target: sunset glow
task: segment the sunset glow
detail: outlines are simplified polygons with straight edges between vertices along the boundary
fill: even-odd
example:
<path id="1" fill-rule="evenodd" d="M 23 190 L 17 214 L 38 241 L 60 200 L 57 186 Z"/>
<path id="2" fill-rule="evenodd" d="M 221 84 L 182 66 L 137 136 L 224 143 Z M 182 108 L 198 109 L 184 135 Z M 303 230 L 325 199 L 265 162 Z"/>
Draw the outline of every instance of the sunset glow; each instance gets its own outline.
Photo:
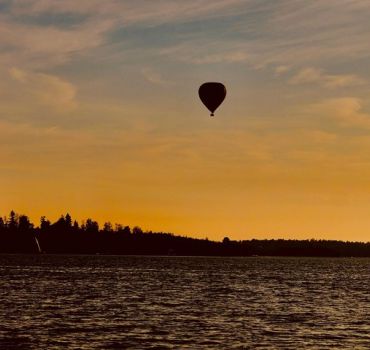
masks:
<path id="1" fill-rule="evenodd" d="M 355 0 L 299 1 L 273 0 L 262 1 L 242 0 L 134 1 L 92 0 L 86 1 L 0 0 L 0 215 L 7 215 L 11 209 L 28 215 L 37 225 L 42 214 L 53 220 L 68 212 L 79 221 L 91 217 L 103 224 L 106 220 L 151 230 L 219 240 L 226 236 L 236 240 L 256 238 L 332 239 L 370 242 L 370 2 Z M 227 87 L 227 97 L 212 119 L 199 99 L 198 88 L 205 81 L 220 81 Z"/>

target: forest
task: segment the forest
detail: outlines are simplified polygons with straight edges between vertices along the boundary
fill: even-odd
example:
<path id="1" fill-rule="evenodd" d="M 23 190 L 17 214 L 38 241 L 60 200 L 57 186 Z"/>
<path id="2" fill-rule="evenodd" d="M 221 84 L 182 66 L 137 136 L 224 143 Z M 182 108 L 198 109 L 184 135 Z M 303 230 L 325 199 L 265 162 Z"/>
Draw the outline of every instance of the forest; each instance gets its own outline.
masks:
<path id="1" fill-rule="evenodd" d="M 0 253 L 15 254 L 98 254 L 125 255 L 168 255 L 191 256 L 306 256 L 329 257 L 370 257 L 370 242 L 349 242 L 330 240 L 301 240 L 271 239 L 259 240 L 255 239 L 234 241 L 226 237 L 221 242 L 175 235 L 171 233 L 144 231 L 138 226 L 132 228 L 118 224 L 113 225 L 107 221 L 101 228 L 96 220 L 88 219 L 79 223 L 68 214 L 62 216 L 55 222 L 50 222 L 45 216 L 41 217 L 39 225 L 35 226 L 26 215 L 19 215 L 12 210 L 8 216 L 0 217 Z"/>

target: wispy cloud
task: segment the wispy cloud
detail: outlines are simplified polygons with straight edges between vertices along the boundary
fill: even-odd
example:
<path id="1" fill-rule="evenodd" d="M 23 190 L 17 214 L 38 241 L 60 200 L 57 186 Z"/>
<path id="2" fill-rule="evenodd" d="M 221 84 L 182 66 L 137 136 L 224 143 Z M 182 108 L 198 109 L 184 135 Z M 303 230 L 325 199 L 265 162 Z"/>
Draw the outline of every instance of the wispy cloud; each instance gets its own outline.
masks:
<path id="1" fill-rule="evenodd" d="M 27 94 L 30 99 L 35 101 L 43 105 L 45 105 L 60 109 L 68 109 L 73 108 L 76 104 L 76 88 L 70 83 L 56 76 L 40 73 L 29 72 L 14 67 L 9 70 L 10 76 L 20 85 L 16 88 L 23 90 L 23 94 L 27 100 Z"/>
<path id="2" fill-rule="evenodd" d="M 150 27 L 173 23 L 184 23 L 209 19 L 218 17 L 223 18 L 237 14 L 242 10 L 246 2 L 242 0 L 218 0 L 211 2 L 207 0 L 194 0 L 181 3 L 166 0 L 159 3 L 142 0 L 134 1 L 120 1 L 108 0 L 103 2 L 94 0 L 81 2 L 72 1 L 19 0 L 11 2 L 4 13 L 0 14 L 0 60 L 5 63 L 35 68 L 48 67 L 67 63 L 74 58 L 95 48 L 106 48 L 109 43 L 109 35 L 119 29 L 133 26 Z M 78 21 L 78 17 L 68 25 L 58 26 L 58 19 L 66 18 L 77 15 L 81 16 Z M 230 60 L 240 60 L 240 53 L 238 58 L 233 54 Z M 55 18 L 55 23 L 47 18 Z M 213 60 L 219 61 L 219 58 L 209 58 Z M 141 51 L 146 51 L 144 46 Z"/>
<path id="3" fill-rule="evenodd" d="M 73 28 L 63 29 L 50 26 L 45 27 L 36 25 L 27 25 L 6 19 L 0 17 L 0 50 L 6 54 L 1 54 L 3 62 L 10 64 L 26 65 L 39 68 L 43 67 L 47 67 L 67 62 L 74 56 L 96 47 L 103 43 L 104 33 L 112 28 L 112 22 L 108 21 L 102 21 L 97 23 L 87 22 Z"/>
<path id="4" fill-rule="evenodd" d="M 290 71 L 291 67 L 286 65 L 281 65 L 277 66 L 274 70 L 275 76 L 277 77 L 285 74 Z"/>
<path id="5" fill-rule="evenodd" d="M 269 66 L 277 67 L 318 66 L 330 64 L 334 60 L 338 62 L 350 62 L 356 59 L 370 57 L 370 42 L 367 34 L 370 30 L 370 24 L 368 20 L 370 13 L 370 4 L 361 3 L 357 1 L 340 0 L 336 1 L 296 2 L 282 0 L 265 3 L 246 2 L 241 16 L 235 18 L 231 27 L 225 25 L 222 34 L 218 31 L 210 31 L 208 36 L 203 38 L 199 33 L 194 33 L 185 40 L 170 47 L 165 48 L 165 52 L 175 59 L 192 63 L 232 62 L 235 55 L 243 61 L 256 68 L 263 68 Z M 327 84 L 347 84 L 336 80 Z M 221 20 L 220 27 L 224 24 Z"/>
<path id="6" fill-rule="evenodd" d="M 174 59 L 198 64 L 247 62 L 257 68 L 274 64 L 275 68 L 293 66 L 316 66 L 333 59 L 346 62 L 358 57 L 370 57 L 370 42 L 366 35 L 370 30 L 368 18 L 370 13 L 370 4 L 354 0 L 302 1 L 293 2 L 285 0 L 262 2 L 247 0 L 192 0 L 178 3 L 168 0 L 153 2 L 143 0 L 133 1 L 99 1 L 95 0 L 79 2 L 73 1 L 18 0 L 10 3 L 8 10 L 0 17 L 0 46 L 8 53 L 1 55 L 4 60 L 24 56 L 24 61 L 43 62 L 58 64 L 68 61 L 74 56 L 95 48 L 104 47 L 109 44 L 109 35 L 117 30 L 131 26 L 152 27 L 171 24 L 187 24 L 185 31 L 173 31 L 173 37 L 178 39 L 176 44 L 157 43 L 156 51 L 160 54 L 165 50 Z M 83 16 L 80 22 L 76 21 L 64 28 L 43 24 L 42 18 L 58 15 L 77 15 Z M 217 21 L 218 30 L 207 29 L 201 25 L 202 21 L 212 20 Z M 147 52 L 154 49 L 141 46 L 140 51 Z M 336 80 L 332 85 L 343 84 Z M 24 18 L 33 19 L 30 24 Z M 13 57 L 8 57 L 10 52 L 14 52 Z"/>
<path id="7" fill-rule="evenodd" d="M 219 63 L 235 63 L 246 62 L 248 58 L 248 54 L 244 52 L 240 51 L 236 51 L 232 52 L 219 53 L 211 54 L 206 54 L 202 57 L 199 57 L 189 58 L 193 63 L 198 64 Z"/>
<path id="8" fill-rule="evenodd" d="M 370 12 L 370 4 L 353 0 L 326 1 L 299 1 L 295 2 L 287 1 L 276 1 L 272 6 L 270 14 L 266 16 L 266 22 L 259 37 L 262 41 L 256 40 L 255 46 L 262 58 L 264 64 L 279 62 L 307 63 L 320 62 L 334 59 L 338 61 L 348 61 L 355 57 L 370 56 L 370 45 L 364 33 L 368 32 L 370 25 L 367 19 Z"/>
<path id="9" fill-rule="evenodd" d="M 332 74 L 328 74 L 321 70 L 315 68 L 309 67 L 301 70 L 292 77 L 289 82 L 296 85 L 299 84 L 317 84 L 329 88 L 348 87 L 346 86 L 360 85 L 364 83 L 364 80 L 359 77 L 355 75 L 345 74 L 340 74 L 336 75 Z"/>
<path id="10" fill-rule="evenodd" d="M 154 69 L 146 67 L 141 70 L 141 72 L 144 78 L 149 82 L 156 85 L 160 85 L 165 86 L 172 85 L 172 83 L 164 78 L 163 78 L 162 74 L 157 71 L 154 70 Z"/>
<path id="11" fill-rule="evenodd" d="M 155 2 L 143 0 L 130 1 L 126 0 L 120 1 L 108 0 L 103 2 L 98 0 L 93 0 L 78 2 L 72 0 L 58 1 L 32 0 L 18 0 L 12 5 L 10 10 L 13 15 L 19 15 L 23 14 L 32 15 L 36 15 L 42 13 L 76 13 L 100 17 L 113 18 L 121 23 L 127 25 L 140 23 L 149 25 L 165 23 L 176 21 L 185 21 L 203 18 L 208 18 L 224 16 L 232 14 L 238 14 L 250 0 L 216 0 L 211 2 L 207 0 L 192 0 L 185 2 L 174 2 L 170 0 L 164 0 L 160 2 Z"/>
<path id="12" fill-rule="evenodd" d="M 363 102 L 361 99 L 353 97 L 343 97 L 341 98 L 329 98 L 317 103 L 311 105 L 306 108 L 306 112 L 318 115 L 335 122 L 341 127 L 346 128 L 353 128 L 370 129 L 370 114 L 365 112 L 363 109 Z"/>

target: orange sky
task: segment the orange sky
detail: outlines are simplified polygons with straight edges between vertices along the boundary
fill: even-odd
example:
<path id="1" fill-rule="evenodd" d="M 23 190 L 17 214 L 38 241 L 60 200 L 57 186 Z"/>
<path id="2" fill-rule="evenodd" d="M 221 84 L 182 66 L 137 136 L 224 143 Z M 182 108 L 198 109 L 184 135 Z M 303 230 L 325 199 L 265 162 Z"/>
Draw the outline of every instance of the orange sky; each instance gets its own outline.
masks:
<path id="1" fill-rule="evenodd" d="M 268 238 L 307 238 L 370 241 L 370 90 L 369 86 L 370 30 L 370 4 L 353 0 L 290 2 L 292 1 L 192 0 L 174 6 L 172 1 L 151 2 L 143 1 L 92 1 L 80 3 L 68 0 L 61 2 L 33 0 L 0 3 L 0 182 L 1 186 L 0 215 L 7 215 L 11 209 L 29 215 L 36 224 L 42 214 L 53 220 L 67 212 L 80 221 L 88 217 L 147 229 L 219 240 L 226 236 L 235 239 Z M 205 81 L 222 81 L 229 93 L 213 119 L 199 100 L 196 89 Z"/>

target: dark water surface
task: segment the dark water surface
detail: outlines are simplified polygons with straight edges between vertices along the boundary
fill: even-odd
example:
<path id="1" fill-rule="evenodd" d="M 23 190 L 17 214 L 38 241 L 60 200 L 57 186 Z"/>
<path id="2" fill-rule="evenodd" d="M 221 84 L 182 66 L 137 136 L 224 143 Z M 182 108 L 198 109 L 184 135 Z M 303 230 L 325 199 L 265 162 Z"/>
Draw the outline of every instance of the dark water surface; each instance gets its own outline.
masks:
<path id="1" fill-rule="evenodd" d="M 273 349 L 370 349 L 370 259 L 288 258 L 220 258 L 198 257 L 134 257 L 112 256 L 31 256 L 1 255 L 0 260 L 0 349 L 161 349 L 165 348 L 190 349 Z"/>

